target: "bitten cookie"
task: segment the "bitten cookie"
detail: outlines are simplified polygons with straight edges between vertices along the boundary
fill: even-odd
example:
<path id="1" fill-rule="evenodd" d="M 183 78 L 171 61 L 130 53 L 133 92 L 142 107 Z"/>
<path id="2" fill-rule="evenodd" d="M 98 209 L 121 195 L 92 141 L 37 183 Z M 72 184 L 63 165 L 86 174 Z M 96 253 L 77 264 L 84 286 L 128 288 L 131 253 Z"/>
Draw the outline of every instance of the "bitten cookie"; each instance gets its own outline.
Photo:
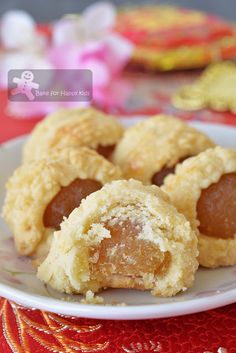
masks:
<path id="1" fill-rule="evenodd" d="M 177 166 L 175 175 L 171 175 L 166 178 L 163 188 L 169 195 L 173 203 L 179 211 L 185 215 L 198 235 L 199 241 L 199 263 L 206 267 L 216 267 L 236 264 L 236 150 L 229 149 L 225 149 L 221 147 L 217 147 L 203 152 L 197 156 L 189 159 Z"/>
<path id="2" fill-rule="evenodd" d="M 86 146 L 97 151 L 100 154 L 107 158 L 109 158 L 115 146 L 123 134 L 123 128 L 115 118 L 92 108 L 83 108 L 79 109 L 63 109 L 46 117 L 42 122 L 38 123 L 25 145 L 23 155 L 23 162 L 29 162 L 36 159 L 40 159 L 44 155 L 50 154 L 52 149 L 56 147 L 65 148 L 63 147 L 80 146 Z"/>
<path id="3" fill-rule="evenodd" d="M 176 164 L 191 156 L 196 155 L 208 148 L 213 147 L 214 143 L 204 134 L 178 119 L 171 116 L 157 115 L 155 117 L 142 121 L 126 130 L 123 137 L 117 145 L 113 158 L 113 162 L 121 167 L 126 178 L 134 178 L 139 180 L 146 184 L 155 184 L 159 186 L 163 184 L 164 177 L 169 174 L 174 172 Z"/>
<path id="4" fill-rule="evenodd" d="M 23 165 L 17 169 L 7 183 L 7 193 L 3 210 L 3 216 L 13 233 L 17 250 L 22 255 L 29 255 L 36 251 L 39 245 L 46 244 L 49 237 L 55 229 L 59 229 L 64 216 L 68 216 L 73 209 L 79 206 L 81 200 L 89 194 L 101 188 L 105 183 L 110 182 L 115 179 L 121 179 L 121 174 L 120 169 L 92 150 L 85 147 L 79 148 L 68 148 L 61 150 L 55 149 L 50 158 L 46 158 Z"/>
<path id="5" fill-rule="evenodd" d="M 100 190 L 90 195 L 81 203 L 80 207 L 74 210 L 66 220 L 62 223 L 60 231 L 54 233 L 52 243 L 49 254 L 38 270 L 38 278 L 61 292 L 72 293 L 85 293 L 89 291 L 96 292 L 106 287 L 119 288 L 133 288 L 143 290 L 151 290 L 152 295 L 163 296 L 172 296 L 192 285 L 198 265 L 197 258 L 197 239 L 189 223 L 184 216 L 168 203 L 168 196 L 155 186 L 145 186 L 137 180 L 121 180 L 107 184 Z"/>

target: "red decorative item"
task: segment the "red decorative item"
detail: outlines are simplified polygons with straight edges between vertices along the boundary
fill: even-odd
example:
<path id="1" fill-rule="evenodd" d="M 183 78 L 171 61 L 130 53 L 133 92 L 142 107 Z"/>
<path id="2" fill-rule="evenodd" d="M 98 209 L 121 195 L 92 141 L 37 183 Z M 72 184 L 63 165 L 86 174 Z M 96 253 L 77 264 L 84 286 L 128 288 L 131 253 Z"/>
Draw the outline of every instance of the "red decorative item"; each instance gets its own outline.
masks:
<path id="1" fill-rule="evenodd" d="M 0 327 L 0 342 L 1 352 L 8 353 L 26 353 L 30 352 L 45 353 L 53 352 L 58 353 L 94 352 L 115 353 L 157 352 L 164 353 L 236 353 L 236 304 L 203 313 L 172 318 L 154 320 L 118 321 L 105 321 L 68 317 L 25 308 L 1 298 L 0 303 L 1 322 Z"/>
<path id="2" fill-rule="evenodd" d="M 136 49 L 133 56 L 132 63 L 149 69 L 155 69 L 167 71 L 175 69 L 186 68 L 194 68 L 203 67 L 212 62 L 223 59 L 229 59 L 236 56 L 236 30 L 234 26 L 219 18 L 199 11 L 187 9 L 177 8 L 170 6 L 145 6 L 136 8 L 126 9 L 120 13 L 117 21 L 116 30 L 135 44 Z"/>

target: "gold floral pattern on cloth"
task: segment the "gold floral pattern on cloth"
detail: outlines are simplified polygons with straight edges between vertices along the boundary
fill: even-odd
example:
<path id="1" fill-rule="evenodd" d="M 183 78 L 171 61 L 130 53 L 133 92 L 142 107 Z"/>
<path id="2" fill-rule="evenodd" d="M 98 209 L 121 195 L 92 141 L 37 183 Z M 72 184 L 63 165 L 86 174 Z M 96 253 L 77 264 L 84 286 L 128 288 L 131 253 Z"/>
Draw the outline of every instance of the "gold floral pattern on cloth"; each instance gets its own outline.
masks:
<path id="1" fill-rule="evenodd" d="M 225 111 L 231 111 L 232 113 L 236 113 L 236 63 L 227 61 L 210 65 L 192 85 L 185 86 L 179 89 L 172 97 L 172 102 L 175 107 L 184 110 L 197 110 L 207 108 L 222 112 Z"/>
<path id="2" fill-rule="evenodd" d="M 32 314 L 33 309 L 28 309 L 7 300 L 1 297 L 0 304 L 1 330 L 7 344 L 13 353 L 25 353 L 32 352 L 35 344 L 46 352 L 62 353 L 91 352 L 102 352 L 108 347 L 109 343 L 108 341 L 102 342 L 95 342 L 91 339 L 91 343 L 84 343 L 83 335 L 86 335 L 88 341 L 88 336 L 97 331 L 101 328 L 102 324 L 79 324 L 75 322 L 75 318 L 41 311 L 37 311 L 37 318 L 35 319 Z"/>

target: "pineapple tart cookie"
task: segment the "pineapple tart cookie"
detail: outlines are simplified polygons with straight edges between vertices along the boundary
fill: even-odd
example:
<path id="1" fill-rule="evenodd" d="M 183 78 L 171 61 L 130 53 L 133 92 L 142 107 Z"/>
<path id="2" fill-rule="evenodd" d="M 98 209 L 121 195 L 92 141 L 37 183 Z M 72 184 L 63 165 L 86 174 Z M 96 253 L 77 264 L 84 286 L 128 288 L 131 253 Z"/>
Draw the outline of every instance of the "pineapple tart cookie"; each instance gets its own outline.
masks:
<path id="1" fill-rule="evenodd" d="M 62 148 L 70 146 L 86 146 L 95 150 L 106 158 L 109 158 L 113 151 L 115 146 L 123 134 L 123 128 L 117 120 L 113 117 L 105 114 L 92 108 L 82 108 L 74 109 L 62 109 L 48 116 L 44 120 L 37 124 L 31 135 L 25 145 L 23 155 L 23 162 L 29 162 L 36 159 L 40 159 L 42 155 L 49 154 L 51 149 L 58 147 Z"/>
<path id="2" fill-rule="evenodd" d="M 166 178 L 163 188 L 169 195 L 173 203 L 180 212 L 184 214 L 191 224 L 193 229 L 197 232 L 199 240 L 199 260 L 200 264 L 206 267 L 216 267 L 236 264 L 236 150 L 226 149 L 220 147 L 216 147 L 203 152 L 195 157 L 189 159 L 177 166 L 175 175 L 171 175 Z"/>
<path id="3" fill-rule="evenodd" d="M 63 217 L 67 217 L 75 207 L 78 207 L 82 199 L 88 195 L 100 189 L 105 183 L 110 182 L 114 179 L 120 179 L 121 175 L 120 170 L 111 163 L 94 151 L 85 147 L 77 148 L 72 147 L 61 150 L 55 149 L 49 158 L 46 157 L 36 161 L 23 165 L 17 169 L 7 183 L 7 193 L 3 210 L 3 216 L 13 233 L 17 250 L 22 255 L 30 255 L 36 251 L 39 246 L 45 245 L 54 231 L 60 228 Z"/>
<path id="4" fill-rule="evenodd" d="M 176 165 L 185 159 L 191 156 L 196 155 L 208 148 L 215 145 L 206 135 L 190 126 L 178 119 L 171 116 L 158 115 L 142 121 L 126 130 L 123 137 L 117 145 L 113 158 L 113 162 L 121 167 L 126 178 L 134 178 L 139 180 L 146 184 L 153 184 L 161 186 L 167 174 L 174 173 Z"/>
<path id="5" fill-rule="evenodd" d="M 104 288 L 130 288 L 142 290 L 151 290 L 152 295 L 171 296 L 182 290 L 186 290 L 193 282 L 195 272 L 198 266 L 197 257 L 197 238 L 186 218 L 175 209 L 168 201 L 168 196 L 155 186 L 144 186 L 141 182 L 133 180 L 118 180 L 106 185 L 100 190 L 90 195 L 82 201 L 80 207 L 75 209 L 61 225 L 61 230 L 54 233 L 51 247 L 48 256 L 38 269 L 38 278 L 59 291 L 69 293 L 85 293 L 89 291 L 96 292 Z"/>

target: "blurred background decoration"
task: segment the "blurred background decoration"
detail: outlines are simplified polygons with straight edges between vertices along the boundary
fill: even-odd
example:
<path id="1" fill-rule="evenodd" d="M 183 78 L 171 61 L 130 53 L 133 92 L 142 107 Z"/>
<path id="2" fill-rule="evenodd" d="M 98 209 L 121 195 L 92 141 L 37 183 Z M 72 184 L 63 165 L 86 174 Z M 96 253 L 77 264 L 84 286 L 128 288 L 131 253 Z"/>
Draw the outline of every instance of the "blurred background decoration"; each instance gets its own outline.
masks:
<path id="1" fill-rule="evenodd" d="M 100 2 L 90 6 L 78 15 L 74 14 L 65 16 L 47 27 L 37 27 L 33 19 L 27 12 L 14 10 L 6 12 L 1 18 L 0 33 L 2 50 L 0 61 L 0 83 L 3 88 L 8 88 L 7 76 L 9 69 L 90 69 L 93 74 L 93 103 L 101 103 L 108 98 L 108 92 L 111 92 L 110 84 L 114 79 L 118 86 L 122 84 L 123 92 L 127 91 L 125 82 L 121 82 L 120 74 L 124 67 L 131 58 L 133 50 L 133 46 L 131 42 L 120 35 L 113 30 L 116 20 L 116 9 L 111 3 L 105 2 Z M 32 102 L 11 102 L 9 108 L 12 114 L 23 116 L 31 115 L 33 110 L 35 115 L 48 113 L 61 106 L 61 102 L 42 102 L 38 103 Z M 112 95 L 109 93 L 109 100 L 112 101 Z M 74 105 L 82 104 L 75 101 Z"/>
<path id="2" fill-rule="evenodd" d="M 236 63 L 224 61 L 210 65 L 192 85 L 182 87 L 182 88 L 176 91 L 172 98 L 172 102 L 177 108 L 187 110 L 197 110 L 205 108 L 213 109 L 213 110 L 221 112 L 230 111 L 236 115 Z"/>
<path id="3" fill-rule="evenodd" d="M 212 62 L 224 59 L 229 59 L 236 56 L 236 29 L 232 25 L 221 19 L 212 15 L 208 15 L 198 11 L 170 6 L 149 6 L 136 8 L 132 10 L 124 11 L 118 17 L 116 28 L 118 32 L 128 39 L 135 45 L 135 49 L 132 62 L 138 66 L 148 69 L 159 70 L 190 69 L 203 67 Z"/>
<path id="4" fill-rule="evenodd" d="M 93 72 L 93 99 L 91 104 L 109 112 L 117 114 L 140 114 L 144 112 L 157 113 L 164 110 L 168 113 L 172 113 L 186 117 L 183 105 L 173 105 L 172 97 L 178 89 L 193 82 L 199 75 L 199 71 L 212 63 L 236 58 L 236 27 L 232 21 L 233 17 L 234 1 L 226 1 L 222 7 L 222 1 L 210 0 L 206 2 L 190 1 L 158 1 L 158 5 L 143 1 L 97 1 L 49 1 L 31 2 L 24 0 L 1 1 L 0 8 L 1 19 L 0 24 L 0 87 L 7 90 L 7 74 L 10 69 L 89 69 Z M 26 118 L 42 116 L 66 104 L 62 102 L 8 102 L 7 113 L 16 118 Z M 193 9 L 173 6 L 174 4 L 191 6 L 197 9 L 211 10 L 211 14 Z M 89 102 L 71 102 L 65 106 L 84 105 Z M 217 15 L 223 15 L 229 18 L 223 19 Z M 208 108 L 203 103 L 200 108 Z"/>

